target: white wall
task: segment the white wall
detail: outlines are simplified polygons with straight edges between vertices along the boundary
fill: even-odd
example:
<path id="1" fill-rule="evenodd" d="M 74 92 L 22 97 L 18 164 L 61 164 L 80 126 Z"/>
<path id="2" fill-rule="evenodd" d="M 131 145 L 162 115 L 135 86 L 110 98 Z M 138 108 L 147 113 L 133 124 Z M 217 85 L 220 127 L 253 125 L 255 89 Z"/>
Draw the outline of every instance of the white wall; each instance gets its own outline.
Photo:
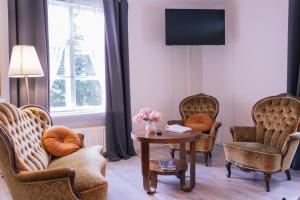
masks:
<path id="1" fill-rule="evenodd" d="M 182 99 L 191 94 L 194 89 L 195 85 L 190 84 L 190 78 L 189 74 L 198 74 L 200 79 L 199 55 L 197 52 L 202 49 L 193 47 L 181 46 L 165 46 L 165 24 L 164 26 L 165 7 L 174 8 L 178 7 L 183 8 L 199 8 L 204 7 L 197 2 L 191 1 L 183 1 L 135 0 L 129 0 L 129 34 L 130 56 L 131 93 L 132 101 L 132 114 L 137 113 L 139 109 L 147 106 L 158 110 L 163 113 L 163 119 L 162 126 L 167 120 L 174 119 L 179 119 L 178 105 Z M 197 83 L 197 80 L 193 80 L 193 82 Z M 205 5 L 209 6 L 211 3 Z"/>
<path id="2" fill-rule="evenodd" d="M 235 23 L 236 25 L 234 37 L 235 38 L 234 71 L 235 83 L 234 81 L 235 94 L 234 98 L 235 110 L 235 124 L 251 124 L 250 110 L 253 104 L 258 100 L 266 96 L 275 95 L 286 91 L 287 79 L 287 62 L 288 16 L 288 0 L 253 0 L 249 1 L 245 0 L 240 0 L 237 4 Z"/>
<path id="3" fill-rule="evenodd" d="M 286 91 L 287 32 L 288 14 L 288 1 L 284 0 L 217 0 L 213 1 L 195 0 L 129 0 L 129 26 L 131 83 L 132 113 L 135 114 L 142 107 L 149 106 L 163 112 L 163 124 L 170 119 L 179 118 L 178 107 L 179 102 L 188 95 L 203 92 L 214 96 L 220 101 L 220 111 L 218 119 L 223 123 L 218 139 L 219 142 L 232 140 L 228 130 L 231 125 L 252 125 L 250 112 L 252 105 L 262 97 Z M 226 46 L 175 46 L 171 47 L 165 45 L 164 8 L 224 8 L 226 12 Z"/>
<path id="4" fill-rule="evenodd" d="M 6 100 L 9 100 L 9 80 L 7 75 L 8 73 L 9 60 L 8 47 L 8 17 L 7 0 L 0 0 L 0 78 L 1 76 L 0 83 L 0 96 Z"/>
<path id="5" fill-rule="evenodd" d="M 179 118 L 178 105 L 181 100 L 188 95 L 203 92 L 218 97 L 220 104 L 220 112 L 218 120 L 222 121 L 223 125 L 220 131 L 218 142 L 231 139 L 227 129 L 233 125 L 252 125 L 250 113 L 252 105 L 262 97 L 286 91 L 287 30 L 288 18 L 288 0 L 282 0 L 161 0 L 129 0 L 129 28 L 132 110 L 133 115 L 141 108 L 145 106 L 153 107 L 163 113 L 163 124 L 170 119 Z M 200 46 L 196 47 L 178 46 L 165 46 L 164 17 L 164 8 L 226 8 L 226 46 Z M 7 71 L 8 59 L 7 0 L 0 0 L 0 58 L 1 80 L 1 95 L 8 99 L 9 93 Z"/>

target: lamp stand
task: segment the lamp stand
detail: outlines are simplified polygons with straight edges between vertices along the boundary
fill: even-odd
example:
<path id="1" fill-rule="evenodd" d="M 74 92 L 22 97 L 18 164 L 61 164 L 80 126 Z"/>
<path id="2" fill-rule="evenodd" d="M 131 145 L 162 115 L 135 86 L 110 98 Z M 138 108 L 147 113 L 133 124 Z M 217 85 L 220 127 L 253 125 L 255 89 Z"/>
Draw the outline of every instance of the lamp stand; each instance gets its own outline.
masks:
<path id="1" fill-rule="evenodd" d="M 28 82 L 28 76 L 23 77 L 25 78 L 26 92 L 27 105 L 30 105 L 29 99 L 29 95 Z"/>

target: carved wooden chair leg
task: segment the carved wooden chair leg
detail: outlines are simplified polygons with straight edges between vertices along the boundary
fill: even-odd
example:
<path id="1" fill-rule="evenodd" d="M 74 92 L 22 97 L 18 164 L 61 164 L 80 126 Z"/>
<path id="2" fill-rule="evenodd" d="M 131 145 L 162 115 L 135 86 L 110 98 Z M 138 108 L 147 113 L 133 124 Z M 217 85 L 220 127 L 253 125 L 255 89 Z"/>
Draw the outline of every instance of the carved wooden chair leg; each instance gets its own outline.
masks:
<path id="1" fill-rule="evenodd" d="M 291 180 L 291 175 L 289 170 L 287 170 L 285 171 L 287 178 L 287 180 Z"/>
<path id="2" fill-rule="evenodd" d="M 173 160 L 175 157 L 175 149 L 171 148 L 170 149 L 170 153 Z"/>
<path id="3" fill-rule="evenodd" d="M 212 152 L 209 152 L 209 156 L 211 159 L 212 155 Z"/>
<path id="4" fill-rule="evenodd" d="M 208 166 L 208 160 L 209 154 L 210 153 L 206 152 L 204 154 L 205 164 L 207 168 Z"/>
<path id="5" fill-rule="evenodd" d="M 266 184 L 266 191 L 269 192 L 270 190 L 270 186 L 271 174 L 269 173 L 264 173 L 264 176 Z"/>
<path id="6" fill-rule="evenodd" d="M 230 178 L 231 176 L 231 167 L 232 163 L 228 161 L 226 161 L 226 167 L 228 172 L 227 177 Z"/>

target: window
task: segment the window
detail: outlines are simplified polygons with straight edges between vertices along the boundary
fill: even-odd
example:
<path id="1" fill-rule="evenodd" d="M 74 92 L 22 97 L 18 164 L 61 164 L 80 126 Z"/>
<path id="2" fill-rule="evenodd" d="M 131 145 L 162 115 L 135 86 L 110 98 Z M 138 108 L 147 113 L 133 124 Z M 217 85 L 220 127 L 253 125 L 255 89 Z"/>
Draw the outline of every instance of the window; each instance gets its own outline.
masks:
<path id="1" fill-rule="evenodd" d="M 104 18 L 104 14 L 100 5 L 100 0 L 48 0 L 49 47 L 50 57 L 50 109 L 51 113 L 56 115 L 63 114 L 70 112 L 104 112 L 105 108 L 105 67 Z"/>

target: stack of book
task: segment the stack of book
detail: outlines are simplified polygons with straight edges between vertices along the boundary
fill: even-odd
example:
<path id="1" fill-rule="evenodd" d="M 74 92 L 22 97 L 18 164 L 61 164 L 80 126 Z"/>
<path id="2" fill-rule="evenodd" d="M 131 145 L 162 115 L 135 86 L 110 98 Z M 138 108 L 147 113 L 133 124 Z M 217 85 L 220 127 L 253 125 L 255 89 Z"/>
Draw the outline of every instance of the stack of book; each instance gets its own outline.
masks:
<path id="1" fill-rule="evenodd" d="M 162 170 L 174 170 L 176 169 L 176 165 L 174 161 L 175 160 L 165 160 L 163 161 L 159 161 L 159 165 Z"/>

